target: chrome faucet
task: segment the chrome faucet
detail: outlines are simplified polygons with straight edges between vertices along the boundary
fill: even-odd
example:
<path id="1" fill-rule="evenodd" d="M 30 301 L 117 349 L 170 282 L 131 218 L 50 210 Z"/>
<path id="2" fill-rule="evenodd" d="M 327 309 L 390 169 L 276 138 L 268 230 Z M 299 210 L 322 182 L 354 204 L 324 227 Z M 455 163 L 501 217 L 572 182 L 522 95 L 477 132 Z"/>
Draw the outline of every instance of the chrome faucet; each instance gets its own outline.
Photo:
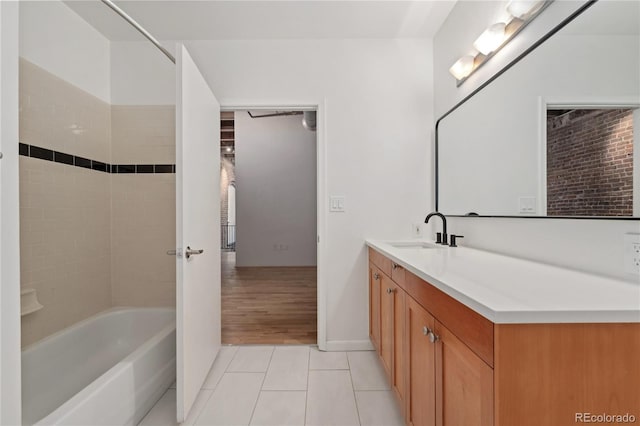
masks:
<path id="1" fill-rule="evenodd" d="M 428 223 L 431 217 L 436 216 L 441 217 L 443 224 L 443 229 L 442 233 L 438 232 L 436 235 L 436 244 L 448 245 L 447 225 L 446 221 L 446 217 L 442 214 L 438 212 L 433 212 L 428 214 L 425 219 L 425 223 Z"/>

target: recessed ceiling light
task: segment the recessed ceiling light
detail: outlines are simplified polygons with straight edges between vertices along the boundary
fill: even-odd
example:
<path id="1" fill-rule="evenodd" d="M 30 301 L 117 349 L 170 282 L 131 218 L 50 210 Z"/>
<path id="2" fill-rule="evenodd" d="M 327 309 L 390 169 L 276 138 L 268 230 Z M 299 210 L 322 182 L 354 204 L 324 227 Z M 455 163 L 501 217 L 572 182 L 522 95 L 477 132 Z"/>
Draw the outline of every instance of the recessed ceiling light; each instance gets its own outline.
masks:
<path id="1" fill-rule="evenodd" d="M 226 151 L 229 152 L 233 151 L 232 150 L 232 148 L 230 147 L 226 147 Z"/>

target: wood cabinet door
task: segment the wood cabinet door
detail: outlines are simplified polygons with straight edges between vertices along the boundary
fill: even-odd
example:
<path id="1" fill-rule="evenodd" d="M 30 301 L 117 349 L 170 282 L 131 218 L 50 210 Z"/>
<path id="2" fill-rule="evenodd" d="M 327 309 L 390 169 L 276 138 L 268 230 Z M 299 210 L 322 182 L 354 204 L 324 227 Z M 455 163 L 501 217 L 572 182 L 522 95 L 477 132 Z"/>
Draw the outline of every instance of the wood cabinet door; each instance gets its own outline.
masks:
<path id="1" fill-rule="evenodd" d="M 434 344 L 429 341 L 428 332 L 434 329 L 435 321 L 431 315 L 411 297 L 407 297 L 405 310 L 406 344 L 405 366 L 406 376 L 406 404 L 405 417 L 408 425 L 419 426 L 435 426 L 435 406 L 436 402 L 435 393 L 435 355 Z"/>
<path id="2" fill-rule="evenodd" d="M 405 341 L 406 337 L 405 332 L 406 300 L 406 294 L 399 286 L 392 282 L 392 291 L 391 293 L 393 309 L 393 343 L 391 385 L 394 392 L 404 412 L 405 386 L 405 376 L 406 372 L 405 367 Z"/>
<path id="3" fill-rule="evenodd" d="M 380 356 L 388 379 L 391 383 L 392 377 L 393 350 L 394 330 L 394 294 L 393 290 L 395 286 L 391 279 L 385 275 L 381 273 L 380 286 Z"/>
<path id="4" fill-rule="evenodd" d="M 377 352 L 380 353 L 380 292 L 382 272 L 371 263 L 369 263 L 369 334 L 372 343 Z"/>
<path id="5" fill-rule="evenodd" d="M 400 401 L 404 401 L 404 386 L 405 382 L 404 377 L 405 373 L 404 368 L 404 346 L 405 300 L 405 292 L 393 281 L 385 275 L 382 274 L 380 299 L 381 311 L 380 317 L 381 339 L 380 341 L 381 349 L 380 353 L 382 362 L 391 386 Z"/>
<path id="6" fill-rule="evenodd" d="M 436 426 L 445 426 L 474 425 L 483 426 L 493 426 L 493 398 L 494 394 L 493 377 L 493 369 L 480 358 L 442 324 L 436 321 L 435 325 L 436 345 L 435 349 L 436 361 Z"/>

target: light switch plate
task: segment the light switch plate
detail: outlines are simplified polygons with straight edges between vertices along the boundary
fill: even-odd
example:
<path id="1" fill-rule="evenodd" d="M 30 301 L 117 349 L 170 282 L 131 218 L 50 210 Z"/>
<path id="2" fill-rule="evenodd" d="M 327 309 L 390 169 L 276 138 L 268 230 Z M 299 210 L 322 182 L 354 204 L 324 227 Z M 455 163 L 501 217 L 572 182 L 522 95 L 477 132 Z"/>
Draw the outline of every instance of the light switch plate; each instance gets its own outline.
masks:
<path id="1" fill-rule="evenodd" d="M 345 196 L 331 196 L 330 199 L 330 212 L 345 212 Z"/>
<path id="2" fill-rule="evenodd" d="M 536 214 L 536 197 L 532 196 L 522 196 L 518 198 L 519 208 L 518 210 L 520 214 L 531 215 Z"/>

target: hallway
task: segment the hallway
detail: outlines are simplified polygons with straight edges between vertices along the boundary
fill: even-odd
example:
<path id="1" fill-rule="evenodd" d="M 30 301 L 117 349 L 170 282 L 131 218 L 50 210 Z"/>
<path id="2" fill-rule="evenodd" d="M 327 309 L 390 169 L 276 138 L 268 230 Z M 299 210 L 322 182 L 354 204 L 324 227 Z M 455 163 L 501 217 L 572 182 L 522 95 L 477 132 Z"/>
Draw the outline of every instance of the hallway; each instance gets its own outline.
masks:
<path id="1" fill-rule="evenodd" d="M 222 344 L 315 344 L 317 340 L 317 310 L 316 267 L 253 267 L 235 268 L 235 252 L 222 252 Z"/>

